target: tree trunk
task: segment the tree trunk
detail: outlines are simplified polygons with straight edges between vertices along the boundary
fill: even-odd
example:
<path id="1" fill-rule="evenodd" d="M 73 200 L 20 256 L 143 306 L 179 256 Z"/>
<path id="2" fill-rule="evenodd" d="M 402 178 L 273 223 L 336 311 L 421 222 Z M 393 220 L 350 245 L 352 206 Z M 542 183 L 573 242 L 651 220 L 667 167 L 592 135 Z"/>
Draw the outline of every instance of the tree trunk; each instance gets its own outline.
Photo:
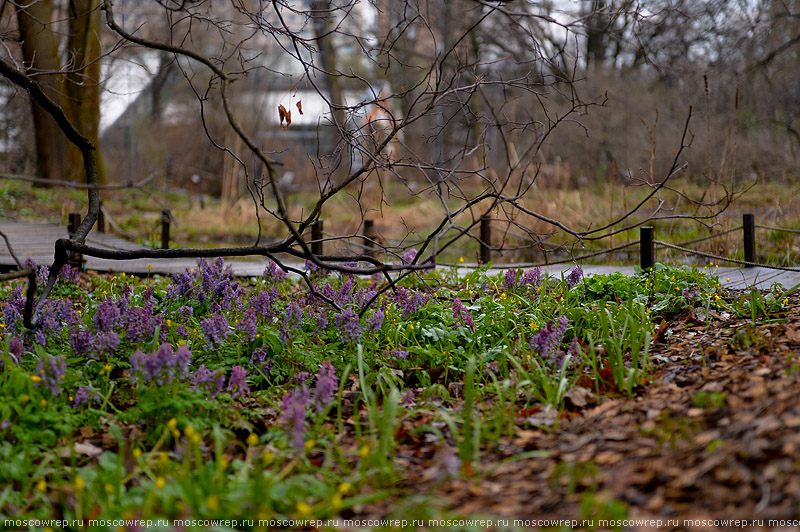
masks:
<path id="1" fill-rule="evenodd" d="M 99 149 L 100 89 L 99 81 L 100 75 L 100 0 L 70 0 L 69 35 L 67 45 L 68 59 L 66 88 L 71 118 L 77 129 L 85 135 Z M 69 180 L 85 180 L 83 159 L 78 149 L 72 149 L 70 153 L 68 172 L 67 176 Z M 105 183 L 104 166 L 98 153 L 98 175 L 99 183 Z"/>
<path id="2" fill-rule="evenodd" d="M 50 26 L 52 19 L 52 0 L 41 0 L 23 8 L 17 6 L 18 23 L 22 41 L 23 60 L 27 74 L 34 77 L 48 96 L 66 111 L 64 81 L 60 73 L 61 67 L 54 33 Z M 67 175 L 67 169 L 69 157 L 69 146 L 66 138 L 52 117 L 36 103 L 32 103 L 36 149 L 36 163 L 38 176 L 48 179 L 64 179 Z"/>

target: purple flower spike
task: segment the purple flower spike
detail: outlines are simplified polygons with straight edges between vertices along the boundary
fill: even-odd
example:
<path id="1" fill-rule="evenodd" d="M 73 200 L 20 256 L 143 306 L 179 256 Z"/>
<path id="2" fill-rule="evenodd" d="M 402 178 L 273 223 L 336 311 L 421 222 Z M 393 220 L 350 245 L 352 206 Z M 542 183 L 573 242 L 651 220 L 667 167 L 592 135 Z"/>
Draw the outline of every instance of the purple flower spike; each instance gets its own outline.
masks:
<path id="1" fill-rule="evenodd" d="M 556 354 L 565 334 L 569 321 L 567 317 L 562 315 L 558 319 L 557 325 L 551 321 L 540 330 L 531 340 L 531 347 L 539 353 L 543 358 L 554 359 Z"/>
<path id="2" fill-rule="evenodd" d="M 577 285 L 583 278 L 583 272 L 582 267 L 578 266 L 571 270 L 571 271 L 567 278 L 567 283 L 570 290 Z"/>
<path id="3" fill-rule="evenodd" d="M 463 304 L 460 298 L 454 297 L 452 306 L 454 319 L 458 325 L 460 323 L 469 328 L 474 330 L 474 321 L 471 313 Z"/>
<path id="4" fill-rule="evenodd" d="M 297 450 L 302 450 L 304 444 L 306 425 L 306 419 L 305 408 L 310 395 L 308 388 L 304 385 L 286 393 L 281 400 L 281 419 L 286 427 L 287 432 L 291 435 L 294 445 Z"/>
<path id="5" fill-rule="evenodd" d="M 505 290 L 508 292 L 513 291 L 516 285 L 517 281 L 517 271 L 513 269 L 505 271 L 504 282 Z"/>
<path id="6" fill-rule="evenodd" d="M 227 389 L 233 399 L 244 396 L 250 393 L 249 388 L 246 383 L 246 371 L 242 366 L 236 365 L 232 369 L 228 384 Z"/>
<path id="7" fill-rule="evenodd" d="M 355 313 L 352 308 L 347 308 L 341 313 L 334 315 L 335 326 L 342 338 L 348 341 L 355 342 L 361 341 L 362 329 L 359 323 L 358 317 Z"/>
<path id="8" fill-rule="evenodd" d="M 230 328 L 227 320 L 221 313 L 216 313 L 201 321 L 201 327 L 205 335 L 207 343 L 213 348 L 219 348 L 225 341 L 230 333 Z"/>
<path id="9" fill-rule="evenodd" d="M 37 366 L 36 375 L 42 380 L 35 385 L 42 385 L 46 387 L 54 397 L 61 395 L 61 384 L 65 376 L 67 367 L 63 356 L 56 357 L 40 358 Z"/>
<path id="10" fill-rule="evenodd" d="M 99 393 L 89 387 L 79 387 L 75 394 L 74 399 L 73 406 L 77 408 L 86 404 L 91 401 L 95 403 L 99 402 L 101 398 Z"/>
<path id="11" fill-rule="evenodd" d="M 332 399 L 338 388 L 339 382 L 335 374 L 335 369 L 330 361 L 324 361 L 321 366 L 318 375 L 313 400 L 318 412 L 321 412 L 331 403 Z"/>

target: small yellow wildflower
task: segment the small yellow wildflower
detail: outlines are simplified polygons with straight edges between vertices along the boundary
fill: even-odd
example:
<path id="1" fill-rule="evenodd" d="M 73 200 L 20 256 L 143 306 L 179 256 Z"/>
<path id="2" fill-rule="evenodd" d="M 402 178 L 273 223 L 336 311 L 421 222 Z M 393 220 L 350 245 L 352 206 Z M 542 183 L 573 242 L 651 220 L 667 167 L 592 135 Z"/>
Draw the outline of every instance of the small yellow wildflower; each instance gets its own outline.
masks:
<path id="1" fill-rule="evenodd" d="M 148 270 L 151 271 L 152 271 L 152 264 L 148 264 Z"/>
<path id="2" fill-rule="evenodd" d="M 190 438 L 191 441 L 195 444 L 199 444 L 202 440 L 202 436 L 198 433 L 195 432 Z"/>
<path id="3" fill-rule="evenodd" d="M 309 504 L 303 501 L 299 501 L 296 506 L 297 510 L 301 517 L 307 517 L 311 515 L 313 510 Z"/>
<path id="4" fill-rule="evenodd" d="M 184 429 L 184 433 L 187 437 L 191 437 L 194 433 L 194 430 L 192 426 L 191 425 L 187 425 Z"/>
<path id="5" fill-rule="evenodd" d="M 112 370 L 112 366 L 110 364 L 106 364 L 104 367 L 105 370 L 109 372 Z"/>
<path id="6" fill-rule="evenodd" d="M 177 429 L 176 429 L 172 431 L 173 438 L 174 437 L 176 439 L 180 438 L 180 431 Z"/>
<path id="7" fill-rule="evenodd" d="M 132 455 L 135 459 L 139 459 L 142 455 L 142 451 L 139 449 L 137 448 L 132 451 Z"/>
<path id="8" fill-rule="evenodd" d="M 42 399 L 40 402 L 40 406 L 42 407 L 46 407 L 48 403 L 46 399 Z"/>
<path id="9" fill-rule="evenodd" d="M 270 451 L 265 451 L 261 456 L 262 461 L 266 464 L 270 464 L 274 459 L 274 454 Z"/>
<path id="10" fill-rule="evenodd" d="M 36 484 L 36 485 L 35 489 L 39 492 L 43 493 L 45 492 L 47 488 L 47 484 L 45 480 L 44 479 L 40 479 Z"/>
<path id="11" fill-rule="evenodd" d="M 258 436 L 254 433 L 250 433 L 250 434 L 247 439 L 246 442 L 248 446 L 254 446 L 258 444 Z"/>
<path id="12" fill-rule="evenodd" d="M 370 452 L 370 447 L 367 443 L 360 448 L 359 452 L 360 458 L 364 459 L 368 457 Z"/>
<path id="13" fill-rule="evenodd" d="M 331 499 L 331 505 L 333 509 L 337 510 L 341 508 L 343 503 L 341 496 L 337 494 L 338 495 L 334 495 Z"/>
<path id="14" fill-rule="evenodd" d="M 40 383 L 42 379 L 41 378 L 41 377 L 37 375 L 30 376 L 33 383 Z"/>
<path id="15" fill-rule="evenodd" d="M 25 394 L 24 394 L 20 396 L 20 401 L 23 405 L 27 403 L 30 399 L 29 395 Z"/>
<path id="16" fill-rule="evenodd" d="M 177 419 L 175 418 L 171 418 L 167 423 L 167 428 L 171 431 L 175 430 L 177 426 Z"/>
<path id="17" fill-rule="evenodd" d="M 170 319 L 167 319 L 166 322 L 167 327 L 171 327 L 172 323 Z"/>
<path id="18" fill-rule="evenodd" d="M 463 256 L 459 258 L 459 262 L 462 263 L 464 262 L 464 258 Z"/>
<path id="19" fill-rule="evenodd" d="M 113 485 L 109 483 L 107 483 L 104 485 L 104 489 L 106 493 L 106 494 L 111 495 L 114 493 L 114 489 L 115 490 Z"/>
<path id="20" fill-rule="evenodd" d="M 85 487 L 85 483 L 83 478 L 80 476 L 76 476 L 74 482 L 74 489 L 76 492 L 80 492 L 84 491 Z"/>
<path id="21" fill-rule="evenodd" d="M 209 511 L 217 511 L 219 508 L 219 500 L 217 496 L 215 495 L 210 495 L 206 500 L 206 505 Z"/>
<path id="22" fill-rule="evenodd" d="M 160 490 L 164 488 L 166 484 L 166 482 L 164 478 L 159 476 L 160 477 L 157 477 L 155 482 L 155 486 L 157 490 Z"/>
<path id="23" fill-rule="evenodd" d="M 340 494 L 346 494 L 350 492 L 352 487 L 350 483 L 348 482 L 344 482 L 338 486 L 337 491 Z"/>
<path id="24" fill-rule="evenodd" d="M 312 439 L 305 442 L 304 446 L 307 451 L 309 451 L 313 449 L 316 443 L 317 442 L 313 439 Z"/>

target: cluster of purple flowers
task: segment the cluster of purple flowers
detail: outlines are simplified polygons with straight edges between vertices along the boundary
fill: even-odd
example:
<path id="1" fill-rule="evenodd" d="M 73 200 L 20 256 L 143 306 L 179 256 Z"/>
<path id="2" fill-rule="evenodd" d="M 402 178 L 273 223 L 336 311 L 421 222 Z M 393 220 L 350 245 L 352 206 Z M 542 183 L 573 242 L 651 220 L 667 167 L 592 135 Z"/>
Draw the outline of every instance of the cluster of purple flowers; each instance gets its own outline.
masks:
<path id="1" fill-rule="evenodd" d="M 460 298 L 456 296 L 454 297 L 452 306 L 454 319 L 456 323 L 462 324 L 470 329 L 474 329 L 474 321 L 471 313 L 463 304 Z"/>
<path id="2" fill-rule="evenodd" d="M 560 348 L 569 323 L 568 317 L 561 315 L 556 322 L 550 321 L 531 339 L 531 347 L 540 354 L 542 358 L 555 363 L 556 367 L 561 368 L 565 358 L 565 354 Z M 566 355 L 575 356 L 578 352 L 579 346 L 577 338 L 573 338 Z"/>
<path id="3" fill-rule="evenodd" d="M 418 251 L 413 248 L 402 253 L 401 253 L 400 257 L 403 264 L 410 264 L 414 261 L 418 254 Z"/>
<path id="4" fill-rule="evenodd" d="M 510 292 L 528 287 L 536 288 L 540 285 L 542 277 L 541 268 L 537 267 L 533 269 L 520 272 L 514 269 L 505 270 L 504 279 L 504 285 L 505 291 Z"/>
<path id="5" fill-rule="evenodd" d="M 336 329 L 344 340 L 351 342 L 357 342 L 361 339 L 362 333 L 362 328 L 360 324 L 358 315 L 354 312 L 352 308 L 348 307 L 340 313 L 334 314 L 334 323 Z"/>
<path id="6" fill-rule="evenodd" d="M 398 309 L 400 309 L 403 318 L 415 313 L 429 302 L 430 296 L 419 291 L 410 291 L 404 287 L 401 287 L 396 290 L 394 297 L 394 302 Z"/>
<path id="7" fill-rule="evenodd" d="M 201 303 L 217 303 L 222 309 L 229 310 L 241 304 L 240 298 L 243 292 L 230 266 L 226 267 L 222 258 L 217 258 L 210 262 L 201 258 L 198 263 L 196 268 L 172 275 L 172 283 L 167 290 L 168 297 L 195 300 Z"/>
<path id="8" fill-rule="evenodd" d="M 689 299 L 693 299 L 698 296 L 699 296 L 700 292 L 701 291 L 697 288 L 691 289 L 691 290 L 687 287 L 688 288 L 683 288 L 681 292 L 683 298 L 689 300 Z"/>
<path id="9" fill-rule="evenodd" d="M 274 304 L 278 297 L 278 293 L 276 289 L 272 289 L 270 290 L 260 291 L 250 298 L 249 306 L 259 318 L 271 319 L 275 315 Z"/>
<path id="10" fill-rule="evenodd" d="M 38 281 L 43 284 L 46 283 L 49 276 L 50 268 L 46 265 L 37 265 L 35 261 L 30 257 L 27 257 L 23 265 L 24 269 L 32 269 L 36 270 Z M 79 270 L 69 265 L 63 265 L 59 272 L 58 278 L 65 281 L 73 283 L 77 283 L 79 276 Z"/>
<path id="11" fill-rule="evenodd" d="M 74 395 L 74 399 L 73 406 L 77 408 L 86 404 L 90 402 L 90 401 L 96 403 L 100 402 L 101 398 L 100 394 L 91 387 L 79 387 Z"/>
<path id="12" fill-rule="evenodd" d="M 303 448 L 306 428 L 306 409 L 310 402 L 320 414 L 330 405 L 337 390 L 339 383 L 335 373 L 335 368 L 328 360 L 322 363 L 316 378 L 316 382 L 313 394 L 305 383 L 284 395 L 281 400 L 281 419 L 292 438 L 294 446 L 299 450 Z"/>
<path id="13" fill-rule="evenodd" d="M 226 340 L 230 333 L 230 327 L 228 321 L 223 314 L 217 312 L 206 318 L 201 321 L 201 327 L 204 333 L 207 342 L 210 347 L 218 349 Z"/>
<path id="14" fill-rule="evenodd" d="M 287 275 L 286 271 L 279 267 L 274 261 L 270 261 L 264 271 L 262 275 L 263 278 L 273 283 L 278 283 L 283 281 L 286 279 Z"/>
<path id="15" fill-rule="evenodd" d="M 574 288 L 583 278 L 583 271 L 580 266 L 576 266 L 576 267 L 572 269 L 566 280 L 569 289 Z"/>
<path id="16" fill-rule="evenodd" d="M 266 375 L 270 373 L 274 365 L 274 360 L 268 357 L 268 350 L 264 347 L 255 349 L 251 355 L 250 360 L 251 365 L 258 368 Z"/>
<path id="17" fill-rule="evenodd" d="M 569 322 L 568 317 L 561 315 L 555 324 L 551 319 L 531 340 L 531 347 L 543 357 L 548 358 L 557 351 L 562 341 L 567 329 Z"/>
<path id="18" fill-rule="evenodd" d="M 130 357 L 132 380 L 137 383 L 153 382 L 158 385 L 171 384 L 175 378 L 182 379 L 188 376 L 190 363 L 192 355 L 190 350 L 185 346 L 179 346 L 176 352 L 170 343 L 164 343 L 154 352 L 148 355 L 140 351 L 136 352 Z"/>
<path id="19" fill-rule="evenodd" d="M 67 367 L 65 360 L 63 356 L 55 357 L 40 357 L 35 374 L 41 379 L 36 385 L 46 387 L 53 396 L 59 396 L 61 393 L 61 384 L 63 381 L 66 373 Z"/>
<path id="20" fill-rule="evenodd" d="M 189 378 L 192 388 L 204 390 L 213 396 L 216 396 L 226 391 L 230 394 L 233 399 L 245 396 L 249 394 L 250 390 L 246 382 L 247 372 L 242 366 L 237 365 L 232 368 L 230 377 L 227 380 L 227 387 L 225 373 L 223 369 L 219 368 L 213 371 L 209 370 L 203 363 Z"/>
<path id="21" fill-rule="evenodd" d="M 209 370 L 203 363 L 190 377 L 190 381 L 193 388 L 197 389 L 201 389 L 208 392 L 213 396 L 219 395 L 224 390 L 225 384 L 225 373 L 221 368 L 214 371 Z"/>

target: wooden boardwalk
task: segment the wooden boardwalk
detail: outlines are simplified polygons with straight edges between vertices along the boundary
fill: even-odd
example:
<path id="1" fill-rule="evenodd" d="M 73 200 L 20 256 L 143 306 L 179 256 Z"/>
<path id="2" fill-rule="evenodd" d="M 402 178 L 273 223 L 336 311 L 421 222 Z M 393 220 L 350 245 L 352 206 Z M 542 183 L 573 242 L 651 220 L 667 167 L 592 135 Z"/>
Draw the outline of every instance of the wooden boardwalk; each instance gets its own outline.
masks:
<path id="1" fill-rule="evenodd" d="M 0 229 L 8 238 L 15 253 L 21 262 L 30 257 L 38 264 L 50 265 L 53 261 L 55 241 L 60 238 L 68 238 L 67 228 L 51 223 L 24 223 L 0 221 Z M 140 275 L 180 273 L 197 265 L 197 259 L 192 258 L 170 259 L 137 259 L 120 261 L 86 256 L 86 269 L 103 272 L 122 272 Z M 92 231 L 85 240 L 87 245 L 113 250 L 134 250 L 141 249 L 140 245 L 109 234 Z M 227 261 L 233 268 L 235 273 L 240 276 L 257 276 L 262 274 L 267 260 L 259 257 L 257 261 L 231 259 Z M 4 240 L 0 237 L 0 269 L 14 269 L 16 265 L 5 244 Z"/>
<path id="2" fill-rule="evenodd" d="M 57 239 L 68 237 L 67 228 L 51 223 L 24 223 L 0 221 L 0 229 L 10 240 L 13 250 L 22 262 L 29 256 L 38 264 L 52 264 L 54 244 Z M 800 272 L 788 272 L 759 267 L 743 268 L 720 267 L 708 269 L 710 274 L 717 275 L 724 286 L 733 289 L 745 289 L 751 287 L 766 289 L 778 282 L 788 289 L 800 283 Z M 179 273 L 196 266 L 197 260 L 192 258 L 178 259 L 140 259 L 120 261 L 96 258 L 86 256 L 86 269 L 104 272 L 122 272 L 141 275 Z M 86 239 L 87 244 L 108 249 L 127 250 L 142 249 L 139 245 L 109 234 L 92 231 Z M 237 275 L 245 277 L 258 276 L 264 271 L 266 260 L 260 257 L 255 260 L 230 259 L 226 261 Z M 632 275 L 635 269 L 631 266 L 587 265 L 582 267 L 586 275 L 606 274 L 618 271 L 626 275 Z M 0 238 L 0 268 L 7 270 L 14 269 L 15 264 L 2 238 Z M 565 264 L 542 267 L 545 272 L 557 276 L 568 273 L 573 266 Z M 466 264 L 458 268 L 459 275 L 468 274 L 476 265 Z M 491 268 L 490 273 L 499 273 L 503 267 Z"/>

